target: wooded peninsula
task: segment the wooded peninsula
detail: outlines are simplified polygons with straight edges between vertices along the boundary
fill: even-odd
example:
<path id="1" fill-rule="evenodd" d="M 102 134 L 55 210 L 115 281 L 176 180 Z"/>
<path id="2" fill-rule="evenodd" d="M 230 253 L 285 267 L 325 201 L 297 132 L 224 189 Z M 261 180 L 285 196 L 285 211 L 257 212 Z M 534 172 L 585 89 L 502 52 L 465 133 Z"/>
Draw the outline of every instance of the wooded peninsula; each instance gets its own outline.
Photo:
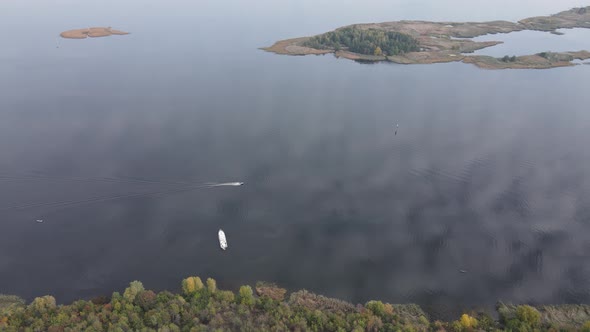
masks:
<path id="1" fill-rule="evenodd" d="M 468 54 L 503 42 L 497 41 L 476 42 L 472 38 L 488 34 L 495 34 L 529 30 L 549 32 L 555 34 L 561 34 L 557 29 L 590 28 L 590 6 L 575 8 L 552 15 L 527 18 L 515 23 L 507 21 L 473 22 L 454 22 L 400 21 L 369 24 L 357 24 L 344 27 L 317 36 L 296 38 L 279 41 L 263 50 L 286 55 L 333 54 L 338 57 L 359 61 L 388 61 L 401 64 L 425 64 L 449 62 L 457 62 L 470 63 L 484 69 L 542 69 L 576 65 L 573 61 L 590 59 L 590 52 L 583 50 L 573 50 L 569 52 L 545 52 L 528 55 L 497 58 L 489 56 Z"/>

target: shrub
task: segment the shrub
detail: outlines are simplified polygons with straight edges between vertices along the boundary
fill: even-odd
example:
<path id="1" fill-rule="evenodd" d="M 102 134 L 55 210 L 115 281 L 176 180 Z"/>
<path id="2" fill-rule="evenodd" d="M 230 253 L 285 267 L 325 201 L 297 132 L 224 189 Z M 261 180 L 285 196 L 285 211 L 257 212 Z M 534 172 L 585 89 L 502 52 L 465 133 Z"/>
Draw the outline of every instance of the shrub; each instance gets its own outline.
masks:
<path id="1" fill-rule="evenodd" d="M 518 320 L 527 324 L 532 327 L 537 327 L 540 323 L 540 313 L 534 308 L 530 306 L 526 305 L 522 305 L 517 307 L 516 315 L 517 315 Z"/>
<path id="2" fill-rule="evenodd" d="M 220 302 L 228 304 L 234 302 L 235 298 L 234 292 L 221 290 L 215 293 L 215 298 Z"/>
<path id="3" fill-rule="evenodd" d="M 105 296 L 98 296 L 91 299 L 91 302 L 96 305 L 103 305 L 108 303 L 111 301 Z"/>

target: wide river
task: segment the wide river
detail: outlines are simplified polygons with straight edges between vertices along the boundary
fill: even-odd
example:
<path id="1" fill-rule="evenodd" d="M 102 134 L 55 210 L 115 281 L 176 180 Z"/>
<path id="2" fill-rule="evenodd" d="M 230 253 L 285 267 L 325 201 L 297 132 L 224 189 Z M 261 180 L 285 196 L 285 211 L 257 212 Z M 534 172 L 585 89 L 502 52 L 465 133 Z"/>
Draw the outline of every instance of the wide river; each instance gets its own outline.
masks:
<path id="1" fill-rule="evenodd" d="M 581 5 L 584 1 L 537 1 L 534 6 L 503 0 L 482 3 L 464 0 L 327 1 L 307 0 L 99 1 L 0 1 L 0 292 L 28 298 L 52 293 L 61 303 L 122 291 L 131 280 L 140 279 L 148 289 L 178 291 L 181 279 L 190 275 L 216 278 L 220 287 L 231 289 L 260 280 L 273 281 L 291 290 L 306 289 L 359 304 L 373 298 L 394 303 L 416 302 L 437 317 L 452 317 L 464 308 L 492 308 L 495 302 L 574 303 L 590 301 L 590 65 L 544 70 L 483 70 L 461 63 L 430 65 L 361 64 L 328 56 L 292 57 L 269 54 L 258 49 L 280 39 L 320 33 L 346 24 L 411 19 L 453 21 L 512 20 L 550 14 Z M 60 31 L 90 26 L 110 26 L 133 34 L 86 40 L 61 40 Z M 216 232 L 222 227 L 230 243 L 227 251 L 220 250 Z M 206 186 L 202 184 L 243 181 L 245 186 Z"/>

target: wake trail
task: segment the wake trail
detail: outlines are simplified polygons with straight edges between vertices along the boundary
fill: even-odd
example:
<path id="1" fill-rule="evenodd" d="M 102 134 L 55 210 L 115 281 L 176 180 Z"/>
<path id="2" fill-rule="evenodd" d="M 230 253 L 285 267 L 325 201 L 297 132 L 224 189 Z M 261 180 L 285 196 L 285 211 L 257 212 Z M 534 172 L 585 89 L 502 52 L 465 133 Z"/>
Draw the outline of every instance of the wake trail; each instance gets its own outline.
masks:
<path id="1" fill-rule="evenodd" d="M 203 186 L 190 186 L 192 187 L 179 188 L 152 192 L 127 194 L 112 196 L 101 196 L 78 200 L 69 200 L 50 202 L 33 203 L 9 206 L 9 207 L 0 208 L 0 211 L 29 209 L 34 208 L 45 207 L 49 208 L 71 206 L 107 201 L 119 199 L 147 196 L 155 196 L 194 190 L 201 188 L 206 188 Z"/>
<path id="2" fill-rule="evenodd" d="M 57 208 L 72 207 L 80 205 L 96 203 L 120 199 L 143 197 L 158 196 L 169 194 L 192 191 L 198 189 L 227 186 L 239 186 L 243 185 L 243 182 L 230 182 L 226 183 L 209 183 L 193 186 L 189 186 L 178 188 L 142 193 L 135 193 L 110 196 L 100 196 L 77 200 L 69 200 L 21 204 L 0 208 L 0 212 L 4 211 L 40 208 Z"/>
<path id="3" fill-rule="evenodd" d="M 182 185 L 184 186 L 192 184 L 189 182 L 171 182 L 142 179 L 127 178 L 105 177 L 72 177 L 58 176 L 36 175 L 0 175 L 0 181 L 5 182 L 12 182 L 21 180 L 36 181 L 51 181 L 90 182 L 106 183 L 129 184 L 148 184 L 173 185 L 177 186 Z"/>

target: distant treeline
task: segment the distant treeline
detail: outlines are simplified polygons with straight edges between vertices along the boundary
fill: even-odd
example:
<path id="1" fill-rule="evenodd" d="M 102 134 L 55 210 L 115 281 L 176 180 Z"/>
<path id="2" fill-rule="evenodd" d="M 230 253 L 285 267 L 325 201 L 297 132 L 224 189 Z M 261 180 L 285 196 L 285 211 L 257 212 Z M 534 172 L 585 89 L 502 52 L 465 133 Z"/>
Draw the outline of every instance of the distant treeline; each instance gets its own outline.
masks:
<path id="1" fill-rule="evenodd" d="M 582 305 L 549 306 L 538 309 L 527 305 L 517 306 L 498 305 L 500 320 L 496 321 L 485 313 L 467 312 L 454 322 L 431 321 L 417 305 L 394 305 L 372 300 L 363 305 L 356 305 L 304 291 L 295 292 L 286 297 L 287 291 L 274 285 L 259 283 L 254 290 L 249 286 L 242 286 L 237 293 L 218 289 L 215 280 L 208 278 L 204 284 L 199 277 L 190 277 L 182 281 L 182 294 L 176 294 L 168 291 L 156 292 L 145 289 L 140 281 L 132 281 L 122 294 L 115 292 L 109 297 L 98 297 L 90 301 L 78 300 L 69 305 L 57 305 L 54 296 L 37 297 L 28 305 L 21 299 L 15 296 L 0 295 L 0 331 L 45 331 L 52 332 L 85 331 L 163 331 L 337 331 L 435 332 L 512 331 L 532 332 L 541 331 L 590 331 L 590 322 L 583 323 L 590 317 L 590 307 Z"/>
<path id="2" fill-rule="evenodd" d="M 332 49 L 338 51 L 342 49 L 361 54 L 382 56 L 383 55 L 396 55 L 419 50 L 419 46 L 418 41 L 409 35 L 396 32 L 373 29 L 361 29 L 355 26 L 352 26 L 325 33 L 324 34 L 312 37 L 303 43 L 304 46 L 317 49 Z"/>

